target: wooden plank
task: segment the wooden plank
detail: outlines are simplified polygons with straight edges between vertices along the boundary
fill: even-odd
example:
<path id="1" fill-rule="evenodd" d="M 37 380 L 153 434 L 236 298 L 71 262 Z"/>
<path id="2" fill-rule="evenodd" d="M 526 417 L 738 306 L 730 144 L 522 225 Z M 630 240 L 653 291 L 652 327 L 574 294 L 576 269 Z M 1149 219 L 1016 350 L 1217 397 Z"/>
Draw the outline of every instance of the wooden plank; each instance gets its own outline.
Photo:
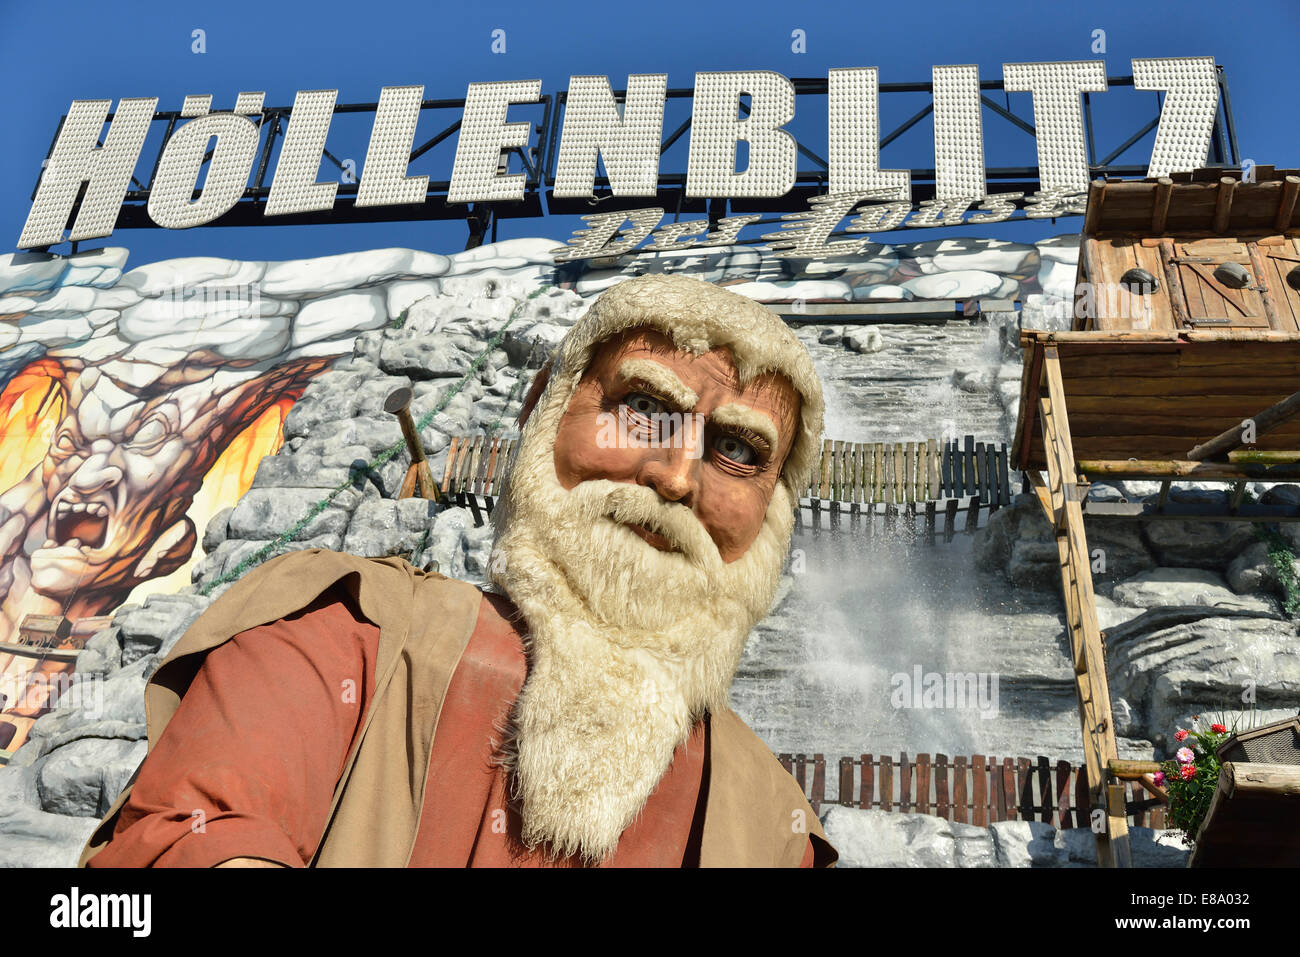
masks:
<path id="1" fill-rule="evenodd" d="M 787 773 L 791 773 L 793 776 L 793 754 L 783 752 L 778 755 L 778 760 Z"/>
<path id="2" fill-rule="evenodd" d="M 968 435 L 964 437 L 963 474 L 965 485 L 963 495 L 978 495 L 977 480 L 975 472 L 974 449 L 974 435 Z"/>
<path id="3" fill-rule="evenodd" d="M 855 443 L 855 462 L 856 488 L 854 501 L 857 503 L 870 502 L 870 478 L 869 474 L 870 464 L 866 443 Z"/>
<path id="4" fill-rule="evenodd" d="M 460 443 L 460 438 L 457 436 L 451 436 L 444 468 L 444 474 L 441 486 L 441 491 L 446 493 L 451 491 L 451 484 L 454 472 L 457 453 Z"/>
<path id="5" fill-rule="evenodd" d="M 1007 820 L 1007 802 L 1005 790 L 1005 779 L 1001 762 L 994 757 L 990 756 L 989 761 L 990 803 L 990 821 L 997 821 Z"/>
<path id="6" fill-rule="evenodd" d="M 916 471 L 915 460 L 917 452 L 915 442 L 907 442 L 904 447 L 903 494 L 903 501 L 911 503 L 917 501 L 916 488 Z"/>
<path id="7" fill-rule="evenodd" d="M 1082 232 L 1089 237 L 1096 233 L 1100 222 L 1103 203 L 1107 195 L 1105 179 L 1099 179 L 1092 180 L 1089 185 L 1085 216 Z"/>
<path id="8" fill-rule="evenodd" d="M 1134 803 L 1147 797 L 1144 791 L 1136 781 L 1120 782 L 1126 791 L 1126 806 Z M 1131 813 L 1132 824 L 1137 827 L 1145 826 L 1145 809 L 1136 806 Z"/>
<path id="9" fill-rule="evenodd" d="M 939 444 L 936 439 L 927 439 L 929 468 L 927 487 L 927 499 L 934 501 L 940 497 L 940 469 Z"/>
<path id="10" fill-rule="evenodd" d="M 1171 239 L 1161 240 L 1160 248 L 1169 300 L 1172 308 L 1176 327 L 1180 329 L 1190 328 L 1188 306 L 1178 266 L 1174 261 L 1177 256 L 1174 241 Z"/>
<path id="11" fill-rule="evenodd" d="M 925 814 L 931 813 L 929 796 L 931 787 L 931 756 L 927 753 L 919 753 L 916 757 L 917 790 L 916 808 L 918 813 Z"/>
<path id="12" fill-rule="evenodd" d="M 948 760 L 947 756 L 937 752 L 934 756 L 934 779 L 936 802 L 935 815 L 941 818 L 949 819 L 951 812 L 949 799 Z"/>
<path id="13" fill-rule="evenodd" d="M 864 809 L 872 809 L 874 794 L 874 763 L 872 754 L 862 754 L 860 760 L 861 776 L 858 807 Z"/>
<path id="14" fill-rule="evenodd" d="M 987 761 L 984 755 L 976 754 L 971 757 L 972 781 L 972 813 L 970 823 L 976 826 L 985 827 L 989 824 L 988 787 L 987 789 L 988 777 Z"/>
<path id="15" fill-rule="evenodd" d="M 943 442 L 941 460 L 941 495 L 951 497 L 953 487 L 953 452 L 951 442 L 945 438 Z"/>
<path id="16" fill-rule="evenodd" d="M 911 797 L 912 771 L 912 764 L 908 759 L 907 754 L 902 752 L 897 767 L 899 783 L 899 799 L 897 807 L 898 812 L 908 812 L 913 810 Z"/>
<path id="17" fill-rule="evenodd" d="M 817 497 L 821 499 L 828 499 L 830 495 L 831 484 L 830 479 L 831 453 L 833 445 L 832 440 L 826 438 L 823 442 L 820 466 L 820 483 Z"/>
<path id="18" fill-rule="evenodd" d="M 1027 758 L 1022 757 L 1016 760 L 1016 799 L 1020 820 L 1031 821 L 1035 820 L 1035 804 L 1033 790 L 1032 762 Z"/>
<path id="19" fill-rule="evenodd" d="M 1091 801 L 1086 764 L 1075 769 L 1075 777 L 1074 800 L 1076 826 L 1091 828 Z"/>
<path id="20" fill-rule="evenodd" d="M 1053 799 L 1054 793 L 1052 788 L 1050 763 L 1046 757 L 1040 755 L 1037 759 L 1038 783 L 1038 790 L 1040 798 L 1041 814 L 1040 820 L 1045 823 L 1051 824 L 1054 818 L 1055 804 Z"/>
<path id="21" fill-rule="evenodd" d="M 964 530 L 965 534 L 974 534 L 978 527 L 980 501 L 978 496 L 972 496 L 968 504 L 966 522 Z"/>
<path id="22" fill-rule="evenodd" d="M 854 774 L 853 770 L 854 766 L 852 757 L 842 756 L 839 762 L 838 805 L 846 807 L 852 807 L 854 803 L 853 798 Z"/>
<path id="23" fill-rule="evenodd" d="M 904 469 L 904 447 L 902 443 L 894 443 L 892 456 L 894 469 L 892 474 L 893 496 L 892 500 L 896 505 L 906 501 L 903 491 L 905 474 Z"/>
<path id="24" fill-rule="evenodd" d="M 459 494 L 466 492 L 466 476 L 472 459 L 474 448 L 474 441 L 477 436 L 463 436 L 457 460 L 455 473 L 453 477 L 453 491 Z"/>
<path id="25" fill-rule="evenodd" d="M 486 494 L 485 490 L 491 457 L 491 452 L 495 445 L 496 441 L 485 436 L 482 443 L 480 456 L 475 469 L 472 490 L 477 494 Z"/>
<path id="26" fill-rule="evenodd" d="M 945 543 L 951 543 L 955 532 L 955 520 L 959 505 L 959 501 L 955 498 L 951 498 L 946 501 L 945 506 L 944 538 Z"/>
<path id="27" fill-rule="evenodd" d="M 952 820 L 962 823 L 968 823 L 967 770 L 967 758 L 963 755 L 954 756 L 953 769 L 953 813 Z"/>
<path id="28" fill-rule="evenodd" d="M 1276 330 L 1294 330 L 1294 325 L 1281 317 L 1271 289 L 1271 277 L 1258 247 L 1255 243 L 1246 243 L 1263 308 L 1270 328 Z"/>
<path id="29" fill-rule="evenodd" d="M 820 808 L 825 802 L 826 776 L 826 764 L 824 755 L 816 752 L 813 756 L 813 784 L 810 802 L 814 815 L 820 814 Z"/>
<path id="30" fill-rule="evenodd" d="M 474 484 L 478 472 L 485 439 L 484 435 L 477 435 L 474 439 L 471 455 L 465 477 L 464 487 L 466 491 L 478 492 Z"/>
<path id="31" fill-rule="evenodd" d="M 936 502 L 932 499 L 925 502 L 925 536 L 927 545 L 935 545 L 936 523 Z"/>
<path id="32" fill-rule="evenodd" d="M 806 755 L 801 753 L 796 753 L 794 757 L 794 771 L 795 777 L 802 791 L 807 795 L 807 786 L 806 773 L 808 760 Z"/>
<path id="33" fill-rule="evenodd" d="M 1006 820 L 1021 820 L 1019 789 L 1018 781 L 1015 777 L 1015 758 L 1002 758 L 1002 788 L 1006 793 Z"/>
<path id="34" fill-rule="evenodd" d="M 834 440 L 831 444 L 831 498 L 837 501 L 843 500 L 843 440 Z"/>
<path id="35" fill-rule="evenodd" d="M 1204 375 L 1189 371 L 1179 376 L 1152 376 L 1148 377 L 1112 376 L 1106 380 L 1096 376 L 1079 377 L 1071 366 L 1062 366 L 1063 381 L 1073 409 L 1078 407 L 1078 402 L 1099 399 L 1121 404 L 1131 398 L 1208 398 L 1217 397 L 1218 401 L 1237 399 L 1244 396 L 1284 396 L 1294 391 L 1296 376 L 1291 374 L 1261 374 L 1257 368 L 1247 365 L 1243 369 L 1254 369 L 1254 377 L 1245 380 L 1239 375 Z"/>
<path id="36" fill-rule="evenodd" d="M 873 475 L 872 498 L 873 503 L 885 501 L 884 496 L 885 480 L 885 464 L 884 447 L 882 443 L 872 443 L 873 465 Z"/>
<path id="37" fill-rule="evenodd" d="M 893 763 L 890 755 L 881 755 L 879 761 L 879 777 L 880 781 L 879 804 L 880 809 L 890 811 L 893 807 Z"/>
<path id="38" fill-rule="evenodd" d="M 494 495 L 499 484 L 499 456 L 504 444 L 504 439 L 498 436 L 493 436 L 486 472 L 485 489 L 485 494 Z"/>
<path id="39" fill-rule="evenodd" d="M 976 476 L 977 484 L 976 492 L 981 502 L 989 502 L 988 470 L 985 459 L 986 443 L 976 442 L 975 449 Z"/>
<path id="40" fill-rule="evenodd" d="M 1010 505 L 1010 478 L 1009 474 L 1007 450 L 1004 443 L 996 452 L 996 469 L 998 476 L 998 503 L 1003 506 Z"/>
<path id="41" fill-rule="evenodd" d="M 1073 770 L 1069 762 L 1062 759 L 1057 761 L 1055 766 L 1056 780 L 1055 794 L 1056 816 L 1056 825 L 1058 829 L 1068 829 L 1074 827 L 1070 806 L 1070 782 Z"/>

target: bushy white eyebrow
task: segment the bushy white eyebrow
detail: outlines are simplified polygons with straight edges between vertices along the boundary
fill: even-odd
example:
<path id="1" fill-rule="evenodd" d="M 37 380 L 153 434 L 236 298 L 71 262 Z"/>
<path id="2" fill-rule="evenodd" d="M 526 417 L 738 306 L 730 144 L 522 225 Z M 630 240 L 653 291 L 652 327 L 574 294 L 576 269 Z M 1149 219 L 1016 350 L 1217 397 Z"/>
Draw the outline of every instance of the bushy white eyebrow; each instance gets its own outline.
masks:
<path id="1" fill-rule="evenodd" d="M 699 398 L 697 394 L 683 383 L 670 369 L 660 363 L 645 359 L 634 358 L 626 360 L 619 365 L 618 377 L 625 382 L 639 380 L 661 391 L 664 396 L 673 400 L 683 412 L 693 409 Z"/>
<path id="2" fill-rule="evenodd" d="M 716 408 L 709 416 L 710 420 L 720 425 L 745 428 L 755 433 L 768 442 L 770 449 L 776 450 L 779 444 L 777 428 L 769 416 L 739 403 L 727 403 Z"/>

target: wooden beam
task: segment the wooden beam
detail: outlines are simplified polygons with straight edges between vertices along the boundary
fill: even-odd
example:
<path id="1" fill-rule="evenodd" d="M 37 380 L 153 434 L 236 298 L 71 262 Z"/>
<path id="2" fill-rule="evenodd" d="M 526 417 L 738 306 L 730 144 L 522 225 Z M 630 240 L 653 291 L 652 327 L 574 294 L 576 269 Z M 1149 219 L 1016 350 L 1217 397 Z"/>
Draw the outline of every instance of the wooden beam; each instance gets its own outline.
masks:
<path id="1" fill-rule="evenodd" d="M 1051 499 L 1050 491 L 1040 471 L 1036 470 L 1027 470 L 1024 474 L 1028 477 L 1032 490 L 1042 509 L 1045 517 L 1050 524 L 1055 524 L 1055 515 Z"/>
<path id="2" fill-rule="evenodd" d="M 1300 193 L 1300 176 L 1289 175 L 1285 177 L 1280 195 L 1278 208 L 1274 222 L 1274 229 L 1280 232 L 1289 229 L 1298 197 Z"/>
<path id="3" fill-rule="evenodd" d="M 1103 203 L 1106 193 L 1106 184 L 1104 180 L 1099 178 L 1092 181 L 1089 186 L 1085 217 L 1082 232 L 1086 235 L 1096 234 L 1101 216 Z M 1092 281 L 1097 282 L 1095 276 Z"/>
<path id="4" fill-rule="evenodd" d="M 1073 481 L 1077 471 L 1072 449 L 1066 400 L 1057 349 L 1049 346 L 1044 352 L 1043 371 L 1049 394 L 1039 405 L 1054 510 L 1064 528 L 1056 536 L 1061 566 L 1062 587 L 1075 662 L 1075 681 L 1082 728 L 1085 757 L 1093 806 L 1104 805 L 1107 811 L 1107 831 L 1096 835 L 1099 867 L 1130 867 L 1132 863 L 1126 812 L 1122 800 L 1117 808 L 1108 787 L 1109 761 L 1118 757 L 1105 664 L 1098 622 L 1081 502 L 1067 494 L 1065 483 Z"/>
<path id="5" fill-rule="evenodd" d="M 1123 780 L 1135 780 L 1146 774 L 1151 774 L 1163 769 L 1160 762 L 1152 761 L 1113 759 L 1109 763 L 1109 770 L 1114 777 Z"/>
<path id="6" fill-rule="evenodd" d="M 1278 481 L 1300 478 L 1300 465 L 1280 464 L 1271 466 L 1249 462 L 1214 462 L 1171 460 L 1123 460 L 1081 459 L 1076 465 L 1086 475 L 1114 479 L 1140 479 L 1161 480 L 1166 478 L 1205 481 L 1236 481 L 1244 479 L 1260 481 L 1273 480 Z M 1275 453 L 1288 458 L 1295 453 Z"/>
<path id="7" fill-rule="evenodd" d="M 1257 282 L 1257 286 L 1268 322 L 1271 329 L 1282 331 L 1290 321 L 1290 315 L 1289 308 L 1287 319 L 1283 320 L 1280 315 L 1277 306 L 1267 282 L 1264 261 L 1256 243 L 1249 241 L 1246 245 Z"/>
<path id="8" fill-rule="evenodd" d="M 1170 201 L 1172 195 L 1173 181 L 1168 177 L 1160 177 L 1157 182 L 1155 198 L 1152 217 L 1151 232 L 1158 235 L 1165 232 Z"/>
<path id="9" fill-rule="evenodd" d="M 1199 461 L 1208 460 L 1227 453 L 1245 444 L 1245 431 L 1240 424 L 1223 432 L 1206 442 L 1191 449 L 1188 453 L 1188 460 Z M 1280 423 L 1300 413 L 1300 392 L 1296 392 L 1285 399 L 1270 406 L 1253 417 L 1254 431 L 1256 438 Z"/>
<path id="10" fill-rule="evenodd" d="M 1224 176 L 1220 178 L 1218 188 L 1216 192 L 1216 202 L 1212 228 L 1213 232 L 1221 235 L 1227 233 L 1235 190 L 1238 184 L 1236 179 Z"/>

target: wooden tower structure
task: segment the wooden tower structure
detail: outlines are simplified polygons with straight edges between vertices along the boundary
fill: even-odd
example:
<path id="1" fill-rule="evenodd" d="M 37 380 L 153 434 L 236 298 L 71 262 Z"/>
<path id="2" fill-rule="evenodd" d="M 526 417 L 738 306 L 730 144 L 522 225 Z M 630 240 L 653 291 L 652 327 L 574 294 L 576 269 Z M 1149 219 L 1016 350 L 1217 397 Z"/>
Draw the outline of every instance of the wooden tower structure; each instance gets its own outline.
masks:
<path id="1" fill-rule="evenodd" d="M 1098 628 L 1084 512 L 1145 518 L 1269 521 L 1300 520 L 1295 509 L 1242 504 L 1246 481 L 1288 481 L 1300 475 L 1300 174 L 1257 166 L 1249 183 L 1233 170 L 1211 169 L 1141 181 L 1095 181 L 1091 186 L 1081 242 L 1073 321 L 1070 331 L 1023 331 L 1024 369 L 1012 460 L 1026 475 L 1055 532 L 1095 826 L 1104 812 L 1105 830 L 1096 827 L 1100 866 L 1130 866 L 1123 784 L 1114 774 L 1117 756 L 1102 636 Z M 1162 492 L 1154 505 L 1088 505 L 1089 482 L 1101 478 L 1159 480 Z M 1235 489 L 1226 507 L 1179 508 L 1167 502 L 1170 485 L 1178 480 L 1223 481 Z"/>

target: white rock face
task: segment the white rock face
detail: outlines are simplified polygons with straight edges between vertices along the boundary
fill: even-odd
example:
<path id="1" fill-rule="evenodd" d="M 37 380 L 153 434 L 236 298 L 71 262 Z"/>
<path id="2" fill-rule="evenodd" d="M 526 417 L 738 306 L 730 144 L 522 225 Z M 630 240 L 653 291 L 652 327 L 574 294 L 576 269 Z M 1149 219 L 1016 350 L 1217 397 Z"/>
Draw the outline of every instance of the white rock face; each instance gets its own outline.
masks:
<path id="1" fill-rule="evenodd" d="M 1002 278 L 994 273 L 976 270 L 959 270 L 950 272 L 939 272 L 931 275 L 921 276 L 901 283 L 902 288 L 911 293 L 915 299 L 950 299 L 980 296 L 989 294 L 997 290 L 1002 284 Z"/>

